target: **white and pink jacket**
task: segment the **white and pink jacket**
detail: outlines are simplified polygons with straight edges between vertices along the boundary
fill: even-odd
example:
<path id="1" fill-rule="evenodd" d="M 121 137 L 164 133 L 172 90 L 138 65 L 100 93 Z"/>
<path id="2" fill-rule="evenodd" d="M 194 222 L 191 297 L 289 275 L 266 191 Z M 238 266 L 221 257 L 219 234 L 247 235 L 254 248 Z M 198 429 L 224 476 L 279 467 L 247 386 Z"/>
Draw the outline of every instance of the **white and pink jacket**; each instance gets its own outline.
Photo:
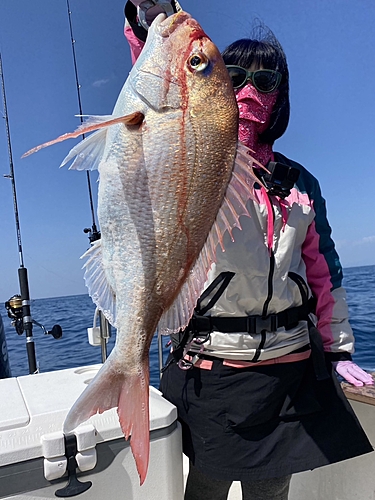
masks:
<path id="1" fill-rule="evenodd" d="M 327 220 L 325 204 L 318 182 L 304 167 L 278 153 L 274 153 L 275 160 L 299 169 L 300 176 L 290 195 L 284 200 L 271 196 L 274 219 L 272 233 L 275 264 L 271 273 L 269 246 L 269 216 L 266 202 L 262 191 L 258 190 L 259 203 L 249 201 L 248 207 L 251 217 L 241 217 L 242 231 L 235 230 L 235 243 L 228 238 L 225 242 L 226 253 L 218 251 L 217 262 L 212 269 L 209 277 L 211 281 L 224 270 L 236 273 L 222 295 L 208 313 L 213 316 L 232 316 L 261 315 L 269 292 L 270 272 L 272 281 L 272 297 L 268 306 L 268 313 L 272 314 L 303 304 L 299 286 L 287 274 L 293 272 L 301 276 L 308 285 L 310 292 L 316 299 L 316 321 L 323 340 L 324 351 L 332 353 L 332 359 L 350 359 L 349 353 L 353 352 L 354 340 L 352 330 L 349 324 L 345 291 L 342 287 L 342 269 L 331 236 L 331 230 Z M 212 332 L 209 343 L 204 344 L 206 352 L 221 358 L 243 360 L 251 360 L 260 342 L 260 334 Z M 286 355 L 310 343 L 306 321 L 300 321 L 297 327 L 287 330 L 280 328 L 274 332 L 267 332 L 266 341 L 258 360 L 266 360 Z"/>

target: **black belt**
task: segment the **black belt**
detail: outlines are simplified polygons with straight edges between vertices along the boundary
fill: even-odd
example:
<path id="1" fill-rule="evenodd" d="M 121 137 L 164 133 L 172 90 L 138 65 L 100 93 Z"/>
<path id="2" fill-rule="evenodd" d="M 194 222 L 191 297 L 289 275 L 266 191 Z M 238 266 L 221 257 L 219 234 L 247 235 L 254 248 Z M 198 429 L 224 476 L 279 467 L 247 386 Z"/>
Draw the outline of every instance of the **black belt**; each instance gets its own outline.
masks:
<path id="1" fill-rule="evenodd" d="M 220 332 L 227 333 L 246 332 L 250 334 L 261 334 L 262 337 L 253 359 L 253 362 L 257 361 L 266 341 L 266 332 L 275 332 L 278 328 L 283 327 L 287 330 L 297 326 L 298 322 L 302 320 L 307 320 L 309 313 L 313 310 L 314 302 L 312 298 L 306 303 L 300 306 L 287 309 L 278 313 L 268 315 L 265 319 L 258 315 L 239 317 L 220 317 L 199 315 L 195 311 L 186 329 L 171 335 L 171 339 L 173 347 L 172 357 L 163 370 L 166 369 L 173 360 L 178 361 L 183 357 L 183 352 L 185 347 L 192 339 L 196 338 L 196 343 L 199 337 L 201 343 L 208 340 L 210 333 L 215 330 Z"/>
<path id="2" fill-rule="evenodd" d="M 301 306 L 290 308 L 275 314 L 271 314 L 264 318 L 262 316 L 256 315 L 241 317 L 227 317 L 205 316 L 200 316 L 195 313 L 192 318 L 188 327 L 189 330 L 195 333 L 209 333 L 213 331 L 217 331 L 225 333 L 246 332 L 252 334 L 259 334 L 265 331 L 272 332 L 276 331 L 279 327 L 284 327 L 288 330 L 294 327 L 302 320 L 307 320 L 310 309 L 309 303 Z"/>

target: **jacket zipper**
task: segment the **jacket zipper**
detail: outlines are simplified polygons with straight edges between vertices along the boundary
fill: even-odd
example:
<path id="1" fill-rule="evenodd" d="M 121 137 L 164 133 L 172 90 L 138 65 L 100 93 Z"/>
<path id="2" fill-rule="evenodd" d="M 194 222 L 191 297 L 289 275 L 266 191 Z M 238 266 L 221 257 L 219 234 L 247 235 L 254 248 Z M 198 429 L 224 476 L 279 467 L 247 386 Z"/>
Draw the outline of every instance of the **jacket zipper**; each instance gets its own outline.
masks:
<path id="1" fill-rule="evenodd" d="M 275 265 L 275 258 L 274 253 L 272 248 L 270 248 L 270 266 L 268 276 L 268 288 L 267 297 L 264 303 L 262 313 L 262 317 L 264 320 L 267 316 L 268 311 L 268 307 L 273 295 L 273 280 Z M 261 339 L 253 357 L 251 362 L 256 362 L 260 358 L 261 351 L 264 347 L 266 340 L 266 330 L 261 330 Z M 275 217 L 274 208 L 270 197 L 268 197 L 270 202 L 271 212 L 268 216 L 271 216 L 273 220 L 273 226 L 274 228 Z M 274 236 L 272 233 L 272 238 Z"/>
<path id="2" fill-rule="evenodd" d="M 268 277 L 268 292 L 267 297 L 264 303 L 262 313 L 262 317 L 264 320 L 267 316 L 268 311 L 268 307 L 273 295 L 273 280 L 275 265 L 275 258 L 273 250 L 271 248 L 270 259 L 270 267 Z"/>
<path id="3" fill-rule="evenodd" d="M 264 303 L 262 313 L 262 318 L 265 319 L 268 313 L 268 307 L 273 295 L 273 279 L 275 267 L 275 258 L 273 248 L 270 248 L 270 266 L 268 276 L 268 290 L 267 297 Z M 275 219 L 275 214 L 274 209 L 271 198 L 267 195 L 270 201 L 271 213 L 267 215 L 272 217 L 273 223 L 272 227 L 274 227 Z M 275 235 L 272 235 L 272 239 L 273 237 Z"/>

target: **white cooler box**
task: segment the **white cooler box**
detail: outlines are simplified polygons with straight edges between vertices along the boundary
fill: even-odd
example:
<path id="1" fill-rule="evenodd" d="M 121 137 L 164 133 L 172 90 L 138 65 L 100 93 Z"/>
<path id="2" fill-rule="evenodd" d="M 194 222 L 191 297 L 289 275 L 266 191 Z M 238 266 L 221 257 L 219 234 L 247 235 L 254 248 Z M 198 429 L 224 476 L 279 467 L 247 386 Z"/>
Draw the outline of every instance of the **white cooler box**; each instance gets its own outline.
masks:
<path id="1" fill-rule="evenodd" d="M 57 499 L 56 492 L 63 498 L 91 499 L 134 500 L 183 500 L 183 484 L 181 432 L 175 407 L 163 399 L 159 391 L 150 386 L 150 462 L 147 476 L 143 485 L 139 486 L 139 479 L 129 444 L 124 438 L 118 422 L 116 409 L 91 417 L 89 421 L 78 427 L 72 442 L 68 444 L 72 458 L 68 460 L 65 455 L 66 445 L 62 431 L 62 425 L 68 410 L 96 373 L 100 365 L 84 367 L 0 380 L 0 498 L 16 500 Z M 86 491 L 81 491 L 87 486 L 92 483 Z M 79 483 L 88 483 L 82 487 Z M 63 489 L 69 484 L 68 490 Z"/>

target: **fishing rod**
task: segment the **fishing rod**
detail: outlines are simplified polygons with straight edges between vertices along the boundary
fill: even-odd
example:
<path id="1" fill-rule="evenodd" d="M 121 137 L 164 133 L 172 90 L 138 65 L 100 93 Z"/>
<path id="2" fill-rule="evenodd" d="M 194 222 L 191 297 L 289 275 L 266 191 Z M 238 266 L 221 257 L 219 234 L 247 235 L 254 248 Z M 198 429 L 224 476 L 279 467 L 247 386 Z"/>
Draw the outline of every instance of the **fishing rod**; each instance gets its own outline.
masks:
<path id="1" fill-rule="evenodd" d="M 83 121 L 82 104 L 80 91 L 81 87 L 78 76 L 78 71 L 75 48 L 75 40 L 73 34 L 73 29 L 71 12 L 69 0 L 67 0 L 67 7 L 69 24 L 73 61 L 74 69 L 76 86 L 78 102 L 80 120 L 82 125 Z M 89 200 L 91 212 L 92 220 L 92 228 L 85 228 L 83 231 L 90 236 L 88 236 L 90 243 L 92 243 L 97 240 L 101 237 L 100 233 L 97 228 L 95 219 L 95 215 L 91 185 L 90 172 L 86 170 L 87 177 L 87 181 L 89 196 Z M 83 139 L 86 137 L 82 134 Z"/>
<path id="2" fill-rule="evenodd" d="M 13 204 L 15 219 L 18 250 L 20 266 L 18 272 L 20 291 L 20 296 L 18 301 L 10 299 L 8 302 L 12 302 L 12 307 L 20 310 L 16 313 L 21 317 L 21 308 L 22 310 L 22 326 L 26 336 L 26 344 L 29 367 L 29 373 L 37 373 L 37 367 L 34 341 L 32 331 L 33 327 L 30 309 L 30 300 L 27 270 L 24 264 L 20 225 L 18 207 L 14 168 L 8 116 L 4 77 L 1 52 L 0 55 L 0 71 L 2 87 L 2 92 L 4 115 L 7 141 L 10 173 L 4 177 L 11 179 L 13 199 Z M 19 330 L 21 330 L 21 325 L 18 325 Z"/>
<path id="3" fill-rule="evenodd" d="M 12 324 L 20 336 L 24 331 L 26 335 L 26 346 L 29 368 L 29 373 L 33 374 L 38 372 L 33 334 L 33 324 L 40 326 L 43 330 L 45 334 L 51 334 L 55 338 L 60 338 L 62 335 L 62 330 L 59 325 L 55 325 L 49 333 L 44 326 L 32 319 L 30 305 L 30 297 L 27 268 L 25 267 L 24 263 L 19 214 L 18 209 L 17 195 L 11 142 L 10 131 L 7 107 L 5 84 L 1 51 L 0 53 L 0 75 L 2 90 L 2 95 L 5 125 L 7 141 L 9 162 L 9 174 L 5 174 L 4 177 L 10 179 L 12 187 L 13 201 L 13 206 L 15 218 L 16 231 L 19 260 L 18 278 L 19 278 L 20 295 L 17 294 L 10 298 L 5 304 L 9 316 L 12 320 Z"/>
<path id="4" fill-rule="evenodd" d="M 94 320 L 94 327 L 89 329 L 88 328 L 89 341 L 91 345 L 101 345 L 102 361 L 104 362 L 107 357 L 107 342 L 111 335 L 111 328 L 109 323 L 101 312 L 97 309 L 96 313 L 98 312 L 100 321 L 99 322 L 99 327 L 95 327 L 95 317 Z M 75 49 L 75 39 L 73 33 L 72 13 L 70 8 L 70 4 L 69 0 L 66 0 L 69 24 L 71 42 L 73 62 L 75 77 L 77 96 L 78 101 L 79 113 L 81 124 L 83 123 L 83 117 L 81 96 L 79 79 L 78 74 L 78 68 Z M 88 234 L 88 237 L 91 244 L 100 239 L 101 235 L 96 226 L 95 215 L 91 185 L 90 172 L 86 170 L 90 206 L 92 219 L 92 224 L 91 228 L 84 228 L 84 233 Z M 98 336 L 94 333 L 94 338 L 92 332 L 97 332 Z M 82 134 L 83 139 L 86 137 Z"/>

